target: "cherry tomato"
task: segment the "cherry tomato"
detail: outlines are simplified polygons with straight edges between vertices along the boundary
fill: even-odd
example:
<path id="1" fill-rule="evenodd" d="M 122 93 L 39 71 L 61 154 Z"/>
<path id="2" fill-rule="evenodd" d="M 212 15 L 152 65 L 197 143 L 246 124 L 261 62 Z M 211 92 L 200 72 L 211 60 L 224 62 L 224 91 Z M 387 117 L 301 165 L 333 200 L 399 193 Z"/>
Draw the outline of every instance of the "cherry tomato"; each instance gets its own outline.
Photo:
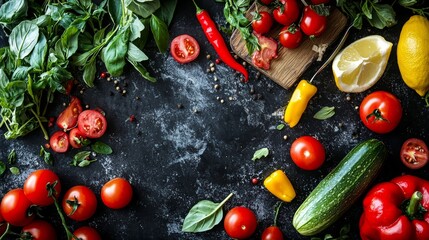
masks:
<path id="1" fill-rule="evenodd" d="M 270 226 L 263 231 L 262 235 L 261 240 L 282 240 L 284 239 L 282 231 L 276 226 Z"/>
<path id="2" fill-rule="evenodd" d="M 82 107 L 81 102 L 78 98 L 74 97 L 73 96 L 70 102 L 70 103 L 66 109 L 62 112 L 60 114 L 58 117 L 56 122 L 57 126 L 65 131 L 67 131 L 77 126 L 78 121 L 78 117 L 79 115 L 82 111 Z"/>
<path id="3" fill-rule="evenodd" d="M 279 41 L 282 46 L 291 49 L 296 48 L 301 44 L 303 36 L 301 31 L 295 24 L 291 24 L 293 25 L 283 27 L 280 32 L 279 35 Z"/>
<path id="4" fill-rule="evenodd" d="M 107 127 L 107 122 L 105 117 L 100 111 L 94 110 L 85 110 L 79 115 L 78 120 L 78 128 L 80 132 L 84 134 L 89 138 L 98 138 L 102 136 L 105 132 Z"/>
<path id="5" fill-rule="evenodd" d="M 411 169 L 419 169 L 423 167 L 427 164 L 429 157 L 429 153 L 428 148 L 424 141 L 420 139 L 414 138 L 410 138 L 404 142 L 401 148 L 400 155 L 401 160 L 405 166 L 406 166 Z"/>
<path id="6" fill-rule="evenodd" d="M 281 6 L 278 7 L 273 10 L 273 16 L 275 20 L 279 23 L 283 25 L 288 26 L 297 21 L 300 15 L 300 10 L 298 4 L 296 0 L 281 0 Z"/>
<path id="7" fill-rule="evenodd" d="M 260 2 L 266 5 L 272 4 L 271 3 L 275 0 L 260 0 Z"/>
<path id="8" fill-rule="evenodd" d="M 290 150 L 290 155 L 293 161 L 296 165 L 302 169 L 307 170 L 313 170 L 317 169 L 324 163 L 325 159 L 325 150 L 323 145 L 318 140 L 313 137 L 309 136 L 303 136 L 296 139 L 292 144 Z"/>
<path id="9" fill-rule="evenodd" d="M 69 138 L 67 133 L 63 131 L 56 131 L 50 138 L 50 139 L 49 143 L 53 151 L 57 152 L 58 153 L 63 153 L 67 151 L 69 147 Z"/>
<path id="10" fill-rule="evenodd" d="M 56 231 L 52 224 L 46 221 L 42 220 L 34 220 L 29 224 L 23 227 L 21 235 L 28 237 L 23 239 L 42 240 L 56 240 L 57 238 Z"/>
<path id="11" fill-rule="evenodd" d="M 100 235 L 97 230 L 91 227 L 87 226 L 84 226 L 77 229 L 73 232 L 73 235 L 77 237 L 78 239 L 83 240 L 100 240 L 102 239 Z M 71 238 L 70 240 L 72 240 Z"/>
<path id="12" fill-rule="evenodd" d="M 50 205 L 54 203 L 54 199 L 50 196 L 47 187 L 48 184 L 52 186 L 53 188 L 52 194 L 57 198 L 59 197 L 61 190 L 61 184 L 58 176 L 53 171 L 46 169 L 41 169 L 33 172 L 28 176 L 24 183 L 23 189 L 26 196 L 33 204 L 40 206 L 46 206 Z"/>
<path id="13" fill-rule="evenodd" d="M 93 216 L 96 211 L 97 205 L 97 200 L 95 195 L 92 190 L 85 186 L 78 185 L 71 188 L 65 193 L 62 203 L 62 207 L 67 216 L 74 220 L 79 221 L 83 221 L 88 219 Z"/>
<path id="14" fill-rule="evenodd" d="M 108 207 L 114 209 L 119 209 L 124 207 L 129 204 L 132 199 L 133 194 L 133 190 L 131 185 L 126 179 L 122 178 L 115 178 L 105 183 L 101 190 L 101 198 L 104 204 Z"/>
<path id="15" fill-rule="evenodd" d="M 253 30 L 254 31 L 259 34 L 264 34 L 269 32 L 273 24 L 273 20 L 271 15 L 269 12 L 265 11 L 258 11 L 260 12 L 256 12 L 254 18 L 252 22 L 252 26 Z"/>
<path id="16" fill-rule="evenodd" d="M 319 36 L 326 30 L 327 22 L 327 17 L 322 15 L 319 15 L 311 6 L 307 6 L 304 8 L 304 12 L 302 18 L 300 22 L 300 27 L 303 33 L 307 35 L 307 36 L 311 36 L 315 37 Z"/>
<path id="17" fill-rule="evenodd" d="M 248 238 L 255 232 L 257 225 L 257 220 L 256 216 L 252 210 L 246 207 L 242 206 L 238 206 L 231 209 L 226 215 L 224 219 L 224 228 L 226 232 L 231 238 L 236 239 L 244 239 Z"/>
<path id="18" fill-rule="evenodd" d="M 365 126 L 374 132 L 381 134 L 384 134 L 390 132 L 397 127 L 400 122 L 402 115 L 402 107 L 400 102 L 398 98 L 392 94 L 388 92 L 384 91 L 377 91 L 372 93 L 365 97 L 361 103 L 359 112 L 361 121 L 363 122 Z"/>
<path id="19" fill-rule="evenodd" d="M 35 216 L 32 212 L 30 208 L 32 203 L 25 195 L 23 189 L 18 188 L 11 190 L 5 194 L 1 202 L 0 210 L 4 220 L 12 225 L 17 226 L 24 226 L 28 224 L 33 220 Z"/>
<path id="20" fill-rule="evenodd" d="M 311 0 L 311 3 L 315 5 L 322 4 L 326 4 L 330 2 L 330 0 Z"/>
<path id="21" fill-rule="evenodd" d="M 191 62 L 197 58 L 200 52 L 200 47 L 197 41 L 192 36 L 185 34 L 183 34 L 178 36 L 173 39 L 170 45 L 170 52 L 174 59 L 178 62 L 182 64 Z"/>
<path id="22" fill-rule="evenodd" d="M 70 145 L 74 148 L 81 148 L 84 144 L 86 140 L 87 142 L 87 138 L 85 134 L 81 133 L 79 129 L 77 128 L 73 128 L 69 133 L 69 141 Z"/>

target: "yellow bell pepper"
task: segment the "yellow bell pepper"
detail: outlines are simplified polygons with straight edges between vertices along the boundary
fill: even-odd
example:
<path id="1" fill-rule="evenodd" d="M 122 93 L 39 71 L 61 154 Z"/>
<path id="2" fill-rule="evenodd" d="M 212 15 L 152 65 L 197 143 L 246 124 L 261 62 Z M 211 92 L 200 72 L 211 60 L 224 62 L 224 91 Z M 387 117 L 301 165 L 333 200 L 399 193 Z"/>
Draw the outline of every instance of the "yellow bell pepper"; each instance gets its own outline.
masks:
<path id="1" fill-rule="evenodd" d="M 305 80 L 301 80 L 293 93 L 291 99 L 288 104 L 285 110 L 284 115 L 284 121 L 292 128 L 298 123 L 310 100 L 317 92 L 317 87 Z"/>
<path id="2" fill-rule="evenodd" d="M 274 195 L 281 200 L 286 202 L 290 202 L 295 198 L 296 194 L 296 193 L 290 181 L 286 175 L 282 170 L 277 170 L 270 174 L 264 181 L 264 185 L 266 189 Z"/>

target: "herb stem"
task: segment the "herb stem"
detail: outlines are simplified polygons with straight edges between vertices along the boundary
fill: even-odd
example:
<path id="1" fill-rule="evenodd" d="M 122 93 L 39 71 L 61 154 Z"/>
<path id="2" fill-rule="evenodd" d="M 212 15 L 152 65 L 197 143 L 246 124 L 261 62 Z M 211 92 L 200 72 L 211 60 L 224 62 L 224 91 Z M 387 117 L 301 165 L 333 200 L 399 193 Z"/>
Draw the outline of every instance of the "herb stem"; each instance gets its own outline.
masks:
<path id="1" fill-rule="evenodd" d="M 57 210 L 59 216 L 61 220 L 62 225 L 66 232 L 67 238 L 68 239 L 73 240 L 77 240 L 80 238 L 78 238 L 70 231 L 68 227 L 64 216 L 60 208 L 57 200 L 55 196 L 54 195 L 50 196 L 54 199 L 54 204 Z"/>
<path id="2" fill-rule="evenodd" d="M 4 233 L 0 236 L 0 240 L 3 240 L 5 236 L 6 237 L 9 233 L 10 227 L 10 224 L 8 223 L 6 223 L 6 229 Z"/>
<path id="3" fill-rule="evenodd" d="M 46 140 L 50 139 L 49 138 L 48 134 L 46 130 L 43 125 L 43 124 L 40 119 L 39 115 L 33 110 L 35 109 L 30 108 L 30 110 L 33 114 L 37 120 L 37 122 L 38 122 L 41 129 L 43 133 L 45 141 Z"/>

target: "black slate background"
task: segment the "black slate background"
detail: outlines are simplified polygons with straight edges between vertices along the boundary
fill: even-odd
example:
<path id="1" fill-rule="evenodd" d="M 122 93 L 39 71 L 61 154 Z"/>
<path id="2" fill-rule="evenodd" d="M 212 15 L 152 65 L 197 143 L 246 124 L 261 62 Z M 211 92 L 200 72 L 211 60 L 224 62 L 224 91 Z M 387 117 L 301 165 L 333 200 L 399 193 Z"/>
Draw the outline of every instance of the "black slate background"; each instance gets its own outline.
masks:
<path id="1" fill-rule="evenodd" d="M 95 216 L 87 221 L 79 223 L 68 220 L 73 229 L 83 225 L 89 225 L 97 228 L 105 239 L 228 239 L 221 223 L 206 233 L 182 233 L 181 228 L 184 218 L 191 207 L 200 200 L 205 199 L 220 203 L 230 192 L 235 194 L 224 206 L 225 213 L 234 206 L 243 205 L 255 211 L 259 222 L 257 230 L 252 239 L 259 239 L 264 228 L 269 226 L 273 219 L 273 206 L 278 200 L 262 187 L 262 180 L 275 169 L 282 169 L 286 172 L 296 189 L 297 197 L 292 203 L 283 204 L 277 223 L 287 239 L 310 239 L 297 234 L 292 225 L 292 218 L 295 211 L 316 184 L 358 143 L 371 137 L 383 140 L 389 151 L 382 173 L 375 182 L 385 181 L 401 174 L 406 173 L 428 178 L 428 167 L 415 171 L 407 170 L 399 160 L 400 145 L 409 137 L 419 137 L 429 143 L 428 120 L 429 108 L 425 107 L 422 99 L 402 82 L 396 62 L 396 47 L 402 25 L 410 16 L 402 13 L 397 26 L 382 31 L 366 27 L 360 31 L 353 29 L 346 44 L 370 34 L 380 34 L 394 44 L 385 74 L 375 86 L 366 92 L 355 94 L 342 93 L 336 88 L 330 68 L 325 69 L 315 80 L 318 92 L 311 102 L 300 123 L 293 129 L 276 130 L 276 126 L 282 122 L 281 111 L 292 94 L 292 90 L 286 90 L 263 76 L 257 78 L 257 71 L 249 66 L 250 81 L 246 84 L 240 82 L 236 74 L 224 64 L 216 65 L 216 73 L 207 73 L 206 69 L 216 58 L 216 54 L 206 39 L 195 17 L 192 1 L 179 2 L 170 31 L 172 37 L 185 33 L 193 35 L 200 43 L 201 53 L 197 61 L 184 65 L 177 64 L 169 54 L 159 54 L 153 44 L 146 51 L 151 60 L 147 67 L 159 79 L 156 84 L 149 83 L 128 67 L 123 77 L 118 79 L 120 86 L 126 86 L 127 94 L 123 96 L 115 91 L 113 83 L 100 79 L 92 89 L 87 89 L 81 94 L 78 89 L 75 93 L 90 108 L 100 107 L 107 113 L 108 130 L 101 140 L 113 147 L 114 153 L 108 156 L 96 156 L 98 161 L 85 168 L 76 168 L 68 164 L 77 150 L 72 150 L 65 154 L 55 154 L 55 166 L 46 165 L 38 155 L 40 146 L 45 143 L 39 130 L 21 139 L 10 141 L 0 138 L 0 159 L 5 160 L 12 149 L 16 149 L 21 175 L 15 176 L 8 173 L 0 177 L 0 197 L 13 188 L 22 187 L 25 178 L 35 169 L 51 168 L 60 176 L 63 186 L 63 193 L 70 187 L 80 184 L 89 186 L 97 194 L 99 205 Z M 384 135 L 375 134 L 366 129 L 360 121 L 356 107 L 367 94 L 377 90 L 387 90 L 398 96 L 403 104 L 404 114 L 399 127 L 391 133 Z M 305 171 L 295 167 L 289 156 L 289 149 L 293 140 L 303 135 L 311 135 L 316 137 L 324 144 L 327 154 L 326 162 L 318 171 Z M 124 177 L 130 180 L 135 194 L 132 203 L 123 210 L 108 210 L 101 202 L 99 192 L 103 184 L 113 177 Z M 360 198 L 344 216 L 319 236 L 329 233 L 338 236 L 339 228 L 350 223 L 352 239 L 358 239 L 358 220 L 362 211 Z M 200 7 L 207 9 L 216 22 L 224 26 L 223 5 L 212 1 L 200 1 Z M 313 119 L 312 115 L 324 106 L 336 106 L 336 115 L 329 120 L 321 121 Z M 53 206 L 42 211 L 57 227 L 60 239 L 66 239 Z M 57 116 L 63 108 L 62 104 L 70 101 L 67 97 L 58 95 L 56 104 L 52 105 L 49 115 Z M 255 162 L 251 161 L 254 151 L 267 146 L 270 150 L 269 157 Z M 303 77 L 309 79 L 321 63 L 316 61 Z M 261 182 L 255 186 L 251 184 L 252 177 L 258 177 Z M 252 89 L 263 98 L 255 100 L 255 94 L 250 94 Z M 128 121 L 130 115 L 135 115 L 136 121 Z M 216 91 L 214 84 L 218 84 L 222 87 Z M 209 61 L 206 57 L 207 53 L 213 56 Z M 2 35 L 0 39 L 5 44 L 6 38 Z M 100 64 L 99 73 L 104 68 Z M 51 133 L 57 129 L 50 128 Z"/>

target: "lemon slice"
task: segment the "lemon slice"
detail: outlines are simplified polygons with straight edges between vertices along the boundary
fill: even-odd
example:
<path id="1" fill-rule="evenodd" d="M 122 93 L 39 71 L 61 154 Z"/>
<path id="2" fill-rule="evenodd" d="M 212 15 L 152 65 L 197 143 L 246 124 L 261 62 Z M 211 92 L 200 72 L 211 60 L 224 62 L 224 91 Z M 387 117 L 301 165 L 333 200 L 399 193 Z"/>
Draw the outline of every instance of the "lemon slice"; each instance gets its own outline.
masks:
<path id="1" fill-rule="evenodd" d="M 382 36 L 376 35 L 371 35 L 355 41 L 343 49 L 334 59 L 332 64 L 332 68 L 336 84 L 339 90 L 345 92 L 362 92 L 373 86 L 380 78 L 384 72 L 388 61 L 393 44 L 385 40 Z"/>

